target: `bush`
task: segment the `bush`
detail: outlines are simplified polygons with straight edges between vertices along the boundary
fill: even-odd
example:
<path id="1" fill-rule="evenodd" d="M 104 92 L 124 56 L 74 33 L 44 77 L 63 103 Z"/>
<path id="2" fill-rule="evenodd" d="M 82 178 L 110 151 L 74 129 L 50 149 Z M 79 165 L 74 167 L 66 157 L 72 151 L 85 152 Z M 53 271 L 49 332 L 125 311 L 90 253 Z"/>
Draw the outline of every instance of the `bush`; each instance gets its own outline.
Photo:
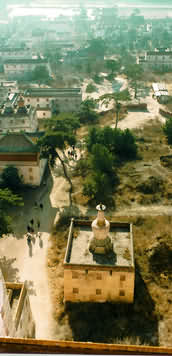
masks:
<path id="1" fill-rule="evenodd" d="M 3 170 L 2 175 L 2 186 L 11 189 L 12 191 L 16 191 L 19 190 L 22 186 L 23 184 L 21 179 L 19 175 L 18 169 L 16 167 L 12 166 L 8 166 Z"/>
<path id="2" fill-rule="evenodd" d="M 59 218 L 56 227 L 61 226 L 61 227 L 63 226 L 65 227 L 70 225 L 71 219 L 72 218 L 77 218 L 81 217 L 81 214 L 79 208 L 76 206 L 65 206 L 61 212 L 59 214 Z"/>
<path id="3" fill-rule="evenodd" d="M 162 191 L 163 187 L 163 181 L 161 177 L 158 177 L 150 176 L 148 179 L 138 185 L 137 186 L 137 190 L 145 194 L 154 194 L 158 192 Z"/>
<path id="4" fill-rule="evenodd" d="M 95 86 L 91 83 L 87 85 L 86 89 L 86 93 L 92 93 L 96 91 L 97 90 L 96 87 L 97 86 Z"/>

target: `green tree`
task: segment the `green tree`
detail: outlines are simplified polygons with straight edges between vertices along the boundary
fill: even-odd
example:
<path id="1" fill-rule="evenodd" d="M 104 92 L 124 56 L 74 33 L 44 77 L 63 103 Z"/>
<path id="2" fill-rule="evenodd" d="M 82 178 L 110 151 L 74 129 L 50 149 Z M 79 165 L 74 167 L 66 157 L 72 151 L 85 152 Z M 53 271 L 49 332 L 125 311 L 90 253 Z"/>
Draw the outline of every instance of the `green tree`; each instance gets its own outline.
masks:
<path id="1" fill-rule="evenodd" d="M 96 86 L 91 83 L 89 83 L 86 88 L 86 93 L 91 93 L 96 91 Z"/>
<path id="2" fill-rule="evenodd" d="M 139 81 L 143 78 L 143 69 L 140 65 L 136 64 L 129 64 L 125 69 L 125 71 L 124 71 L 128 78 L 130 82 L 130 84 L 134 91 L 134 97 L 137 98 L 137 94 L 138 86 Z"/>
<path id="3" fill-rule="evenodd" d="M 96 143 L 96 144 L 92 146 L 92 151 L 91 163 L 94 170 L 99 171 L 107 173 L 109 175 L 111 175 L 113 172 L 112 168 L 113 166 L 113 159 L 112 155 L 105 146 L 102 145 L 98 143 Z"/>
<path id="4" fill-rule="evenodd" d="M 111 71 L 112 74 L 114 74 L 114 72 L 118 72 L 120 68 L 120 62 L 116 60 L 106 60 L 105 63 L 106 68 Z"/>
<path id="5" fill-rule="evenodd" d="M 162 128 L 163 128 L 163 131 L 167 139 L 169 145 L 172 145 L 172 118 L 168 118 L 170 119 L 166 119 L 166 123 L 164 124 Z"/>
<path id="6" fill-rule="evenodd" d="M 113 93 L 108 94 L 108 93 L 101 96 L 98 100 L 104 104 L 108 104 L 109 102 L 113 100 L 114 101 L 116 116 L 115 127 L 117 130 L 117 127 L 119 119 L 119 115 L 121 107 L 121 105 L 120 101 L 129 101 L 131 98 L 128 89 L 126 89 L 124 90 L 119 92 Z"/>
<path id="7" fill-rule="evenodd" d="M 36 67 L 35 68 L 32 73 L 32 80 L 36 80 L 40 82 L 41 83 L 47 82 L 50 78 L 49 73 L 46 67 L 42 65 Z"/>
<path id="8" fill-rule="evenodd" d="M 72 205 L 72 198 L 71 196 L 73 189 L 72 181 L 71 181 L 65 161 L 66 161 L 65 150 L 69 146 L 75 145 L 76 141 L 75 132 L 79 125 L 79 121 L 74 115 L 65 113 L 64 114 L 60 114 L 56 117 L 54 117 L 46 122 L 47 129 L 44 135 L 38 141 L 38 145 L 41 149 L 41 156 L 48 159 L 51 167 L 54 167 L 57 158 L 58 158 L 62 166 L 65 178 L 66 178 L 70 186 L 69 195 L 70 205 Z"/>
<path id="9" fill-rule="evenodd" d="M 96 122 L 98 118 L 98 114 L 95 111 L 96 103 L 94 99 L 87 99 L 81 103 L 79 113 L 78 111 L 78 116 L 80 120 L 81 123 L 84 124 L 88 123 L 92 123 L 92 124 Z"/>
<path id="10" fill-rule="evenodd" d="M 11 226 L 12 222 L 12 218 L 7 214 L 7 208 L 12 205 L 13 206 L 22 206 L 24 205 L 23 200 L 20 196 L 17 195 L 12 193 L 8 188 L 4 188 L 6 189 L 0 189 L 0 236 L 12 232 L 12 228 Z"/>
<path id="11" fill-rule="evenodd" d="M 23 184 L 21 179 L 19 175 L 18 169 L 16 167 L 12 166 L 8 166 L 3 170 L 2 175 L 2 183 L 3 187 L 6 187 L 12 190 L 13 191 L 17 191 L 21 188 Z"/>
<path id="12" fill-rule="evenodd" d="M 96 171 L 91 175 L 87 177 L 84 183 L 83 188 L 83 195 L 87 196 L 92 200 L 96 200 L 97 204 L 100 201 L 104 203 L 106 202 L 111 195 L 112 193 L 112 186 L 110 177 L 105 173 L 103 173 L 100 171 Z"/>

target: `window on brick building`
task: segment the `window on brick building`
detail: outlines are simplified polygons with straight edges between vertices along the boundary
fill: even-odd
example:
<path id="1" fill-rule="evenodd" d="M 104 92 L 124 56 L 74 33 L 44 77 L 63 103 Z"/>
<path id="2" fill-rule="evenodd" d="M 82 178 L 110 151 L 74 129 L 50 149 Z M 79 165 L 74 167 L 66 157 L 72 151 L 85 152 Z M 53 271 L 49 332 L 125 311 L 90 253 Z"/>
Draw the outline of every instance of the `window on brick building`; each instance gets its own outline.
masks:
<path id="1" fill-rule="evenodd" d="M 74 271 L 72 271 L 72 279 L 78 279 L 79 277 L 78 272 Z"/>
<path id="2" fill-rule="evenodd" d="M 73 288 L 73 292 L 74 294 L 78 294 L 79 293 L 79 289 L 77 288 Z"/>
<path id="3" fill-rule="evenodd" d="M 112 270 L 109 271 L 110 276 L 112 276 Z"/>
<path id="4" fill-rule="evenodd" d="M 44 111 L 43 116 L 45 116 L 45 112 Z"/>
<path id="5" fill-rule="evenodd" d="M 120 281 L 125 281 L 126 280 L 126 276 L 124 275 L 120 275 Z"/>
<path id="6" fill-rule="evenodd" d="M 100 289 L 96 289 L 96 295 L 101 295 L 102 294 L 102 290 Z"/>
<path id="7" fill-rule="evenodd" d="M 29 172 L 32 172 L 34 170 L 31 168 L 29 168 Z"/>
<path id="8" fill-rule="evenodd" d="M 33 180 L 33 176 L 29 176 L 29 180 L 33 181 L 31 180 Z"/>
<path id="9" fill-rule="evenodd" d="M 97 273 L 96 276 L 97 281 L 98 280 L 102 280 L 102 274 L 101 273 Z"/>
<path id="10" fill-rule="evenodd" d="M 119 292 L 119 296 L 125 296 L 125 291 L 124 290 L 120 290 Z"/>

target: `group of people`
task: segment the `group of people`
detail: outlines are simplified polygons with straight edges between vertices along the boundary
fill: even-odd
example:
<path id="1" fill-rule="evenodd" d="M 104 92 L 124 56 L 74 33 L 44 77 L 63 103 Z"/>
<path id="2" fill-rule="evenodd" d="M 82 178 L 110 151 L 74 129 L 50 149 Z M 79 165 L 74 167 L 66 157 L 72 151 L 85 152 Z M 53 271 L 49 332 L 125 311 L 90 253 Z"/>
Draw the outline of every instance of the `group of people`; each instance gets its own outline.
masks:
<path id="1" fill-rule="evenodd" d="M 68 157 L 75 158 L 73 159 L 77 160 L 77 154 L 75 148 L 74 144 L 73 146 L 72 144 L 72 150 L 69 149 L 67 153 L 68 153 Z"/>
<path id="2" fill-rule="evenodd" d="M 38 235 L 39 239 L 41 237 L 41 233 L 39 232 L 40 226 L 40 221 L 38 217 L 36 221 L 36 223 L 33 218 L 32 218 L 27 226 L 27 241 L 28 245 L 30 245 L 33 238 L 33 237 L 32 233 L 33 235 L 35 231 L 35 227 L 37 229 L 36 238 Z M 40 207 L 41 210 L 43 210 L 43 205 L 41 202 L 38 206 L 38 204 L 36 201 L 34 205 L 36 209 L 37 208 Z"/>

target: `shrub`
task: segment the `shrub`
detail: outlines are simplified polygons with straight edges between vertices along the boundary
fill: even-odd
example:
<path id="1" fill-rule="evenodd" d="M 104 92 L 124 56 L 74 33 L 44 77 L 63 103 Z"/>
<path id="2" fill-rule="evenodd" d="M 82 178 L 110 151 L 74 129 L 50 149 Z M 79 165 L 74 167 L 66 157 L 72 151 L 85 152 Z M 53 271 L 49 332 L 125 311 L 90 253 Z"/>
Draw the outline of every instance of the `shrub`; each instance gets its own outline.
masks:
<path id="1" fill-rule="evenodd" d="M 65 206 L 61 212 L 59 214 L 59 218 L 57 224 L 57 226 L 65 226 L 65 227 L 70 225 L 71 218 L 77 218 L 81 217 L 81 215 L 78 207 L 76 206 Z"/>
<path id="2" fill-rule="evenodd" d="M 89 83 L 86 88 L 86 93 L 91 93 L 96 91 L 96 86 L 95 86 L 91 83 Z"/>
<path id="3" fill-rule="evenodd" d="M 162 191 L 163 187 L 163 181 L 161 177 L 158 177 L 150 176 L 148 179 L 138 185 L 137 186 L 137 190 L 145 194 L 152 194 L 156 193 L 160 191 Z"/>

